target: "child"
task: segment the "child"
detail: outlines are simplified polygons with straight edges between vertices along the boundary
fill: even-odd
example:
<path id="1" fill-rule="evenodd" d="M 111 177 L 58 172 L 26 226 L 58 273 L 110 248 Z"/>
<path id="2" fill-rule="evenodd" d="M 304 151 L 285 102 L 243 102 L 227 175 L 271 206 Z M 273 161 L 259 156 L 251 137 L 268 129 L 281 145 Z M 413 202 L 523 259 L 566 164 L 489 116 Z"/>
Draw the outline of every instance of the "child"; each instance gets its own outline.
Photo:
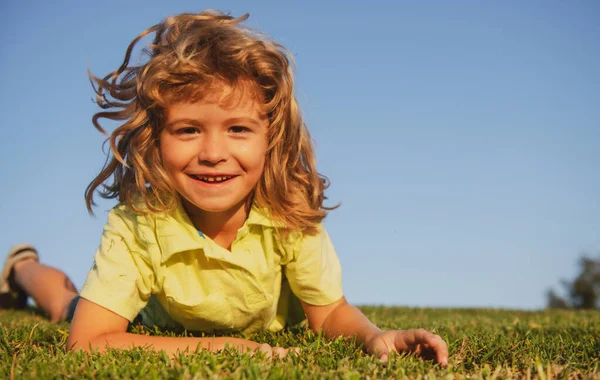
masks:
<path id="1" fill-rule="evenodd" d="M 340 264 L 322 221 L 329 209 L 323 205 L 326 178 L 317 173 L 311 141 L 293 93 L 293 79 L 287 50 L 266 38 L 239 25 L 247 16 L 238 19 L 213 11 L 174 16 L 143 32 L 130 44 L 121 67 L 102 79 L 92 77 L 99 106 L 105 110 L 92 118 L 97 129 L 104 132 L 98 121 L 103 118 L 123 122 L 110 136 L 112 157 L 86 190 L 87 207 L 92 212 L 94 192 L 100 188 L 103 198 L 117 198 L 120 203 L 109 213 L 94 264 L 79 295 L 63 272 L 41 264 L 33 246 L 17 246 L 9 253 L 0 290 L 5 293 L 3 304 L 21 308 L 28 294 L 55 320 L 72 320 L 67 346 L 72 349 L 130 348 L 140 346 L 172 353 L 199 347 L 217 352 L 227 345 L 244 350 L 260 350 L 269 355 L 285 356 L 289 350 L 238 338 L 157 337 L 126 333 L 128 324 L 137 318 L 146 325 L 211 333 L 238 331 L 249 333 L 262 329 L 277 331 L 306 317 L 311 330 L 322 331 L 327 337 L 355 336 L 367 351 L 385 360 L 391 351 L 409 351 L 433 355 L 440 364 L 447 365 L 447 344 L 438 336 L 423 330 L 381 331 L 343 297 Z M 129 66 L 134 44 L 152 32 L 156 36 L 146 50 L 148 60 L 138 66 Z"/>

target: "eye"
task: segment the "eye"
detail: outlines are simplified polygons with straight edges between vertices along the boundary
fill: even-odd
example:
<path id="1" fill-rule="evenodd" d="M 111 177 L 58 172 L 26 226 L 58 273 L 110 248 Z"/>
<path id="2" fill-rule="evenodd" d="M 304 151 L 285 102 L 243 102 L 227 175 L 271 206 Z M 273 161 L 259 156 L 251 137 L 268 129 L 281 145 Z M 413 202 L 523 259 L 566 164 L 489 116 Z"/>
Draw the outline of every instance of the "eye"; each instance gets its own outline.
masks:
<path id="1" fill-rule="evenodd" d="M 229 129 L 231 133 L 238 134 L 242 134 L 250 131 L 250 129 L 246 127 L 242 126 L 233 126 Z"/>
<path id="2" fill-rule="evenodd" d="M 183 127 L 177 130 L 177 133 L 180 134 L 185 135 L 194 134 L 199 132 L 198 128 L 189 126 L 191 127 Z"/>

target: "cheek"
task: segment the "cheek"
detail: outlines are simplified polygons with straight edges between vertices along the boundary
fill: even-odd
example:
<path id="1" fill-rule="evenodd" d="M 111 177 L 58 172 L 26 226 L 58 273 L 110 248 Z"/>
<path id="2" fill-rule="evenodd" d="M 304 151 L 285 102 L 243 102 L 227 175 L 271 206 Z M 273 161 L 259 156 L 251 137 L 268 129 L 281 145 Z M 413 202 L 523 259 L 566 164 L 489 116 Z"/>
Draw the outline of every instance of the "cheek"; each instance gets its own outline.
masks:
<path id="1" fill-rule="evenodd" d="M 240 146 L 237 151 L 238 153 L 238 158 L 240 162 L 245 168 L 247 171 L 258 172 L 257 174 L 259 175 L 263 173 L 266 157 L 266 152 L 267 146 L 266 141 L 259 140 L 251 144 L 244 144 Z"/>
<path id="2" fill-rule="evenodd" d="M 260 177 L 264 173 L 265 167 L 265 157 L 263 154 L 260 159 L 260 161 L 257 166 L 257 172 L 258 170 Z"/>
<path id="3" fill-rule="evenodd" d="M 266 157 L 266 149 L 258 149 L 252 152 L 250 160 L 251 160 L 253 169 L 255 170 L 256 174 L 260 176 L 263 172 L 265 167 Z"/>
<path id="4" fill-rule="evenodd" d="M 169 150 L 162 147 L 161 146 L 160 153 L 161 159 L 163 166 L 163 168 L 169 172 L 174 166 L 173 158 Z"/>
<path id="5" fill-rule="evenodd" d="M 162 138 L 160 142 L 160 154 L 163 166 L 167 171 L 176 169 L 181 168 L 186 165 L 186 157 L 188 156 L 186 146 L 180 142 L 167 138 Z"/>

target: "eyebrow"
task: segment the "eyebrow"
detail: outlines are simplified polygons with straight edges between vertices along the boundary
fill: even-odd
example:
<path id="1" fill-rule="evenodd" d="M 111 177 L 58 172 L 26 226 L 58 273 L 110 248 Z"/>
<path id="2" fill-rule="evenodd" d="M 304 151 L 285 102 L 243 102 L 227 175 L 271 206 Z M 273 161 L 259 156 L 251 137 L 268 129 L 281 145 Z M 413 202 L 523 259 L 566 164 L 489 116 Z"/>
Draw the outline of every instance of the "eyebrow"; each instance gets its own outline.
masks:
<path id="1" fill-rule="evenodd" d="M 257 127 L 261 125 L 258 121 L 252 118 L 242 117 L 236 117 L 234 118 L 230 118 L 223 121 L 224 124 L 234 124 L 238 123 L 245 124 L 250 124 Z M 195 126 L 200 126 L 202 123 L 195 119 L 183 118 L 181 119 L 177 119 L 170 122 L 166 124 L 166 127 L 171 127 L 175 126 L 179 124 L 187 124 Z"/>
<path id="2" fill-rule="evenodd" d="M 182 124 L 190 124 L 196 126 L 200 125 L 200 124 L 197 120 L 193 119 L 181 118 L 183 119 L 177 119 L 165 124 L 166 127 L 177 126 L 175 125 Z"/>
<path id="3" fill-rule="evenodd" d="M 260 124 L 257 120 L 253 118 L 243 117 L 238 117 L 236 118 L 232 118 L 225 120 L 225 123 L 228 124 L 242 123 L 243 124 L 251 124 L 255 126 L 260 126 Z"/>

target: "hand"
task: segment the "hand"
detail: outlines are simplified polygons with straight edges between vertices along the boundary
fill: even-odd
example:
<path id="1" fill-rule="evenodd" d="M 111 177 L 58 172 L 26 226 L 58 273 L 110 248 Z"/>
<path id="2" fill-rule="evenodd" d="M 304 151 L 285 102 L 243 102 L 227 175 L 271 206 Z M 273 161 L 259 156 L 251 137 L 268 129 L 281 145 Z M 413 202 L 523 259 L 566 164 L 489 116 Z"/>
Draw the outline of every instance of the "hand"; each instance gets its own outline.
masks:
<path id="1" fill-rule="evenodd" d="M 441 365 L 445 367 L 448 362 L 448 349 L 446 344 L 441 337 L 423 329 L 411 329 L 409 330 L 397 330 L 383 331 L 377 334 L 366 342 L 364 346 L 366 351 L 371 354 L 377 355 L 382 361 L 387 361 L 390 352 L 403 352 L 414 353 L 426 359 L 435 359 Z"/>
<path id="2" fill-rule="evenodd" d="M 262 352 L 266 357 L 270 359 L 275 358 L 283 358 L 287 356 L 289 352 L 299 353 L 300 349 L 295 347 L 289 348 L 283 348 L 277 346 L 273 347 L 268 344 L 264 343 L 258 346 L 253 352 Z"/>

